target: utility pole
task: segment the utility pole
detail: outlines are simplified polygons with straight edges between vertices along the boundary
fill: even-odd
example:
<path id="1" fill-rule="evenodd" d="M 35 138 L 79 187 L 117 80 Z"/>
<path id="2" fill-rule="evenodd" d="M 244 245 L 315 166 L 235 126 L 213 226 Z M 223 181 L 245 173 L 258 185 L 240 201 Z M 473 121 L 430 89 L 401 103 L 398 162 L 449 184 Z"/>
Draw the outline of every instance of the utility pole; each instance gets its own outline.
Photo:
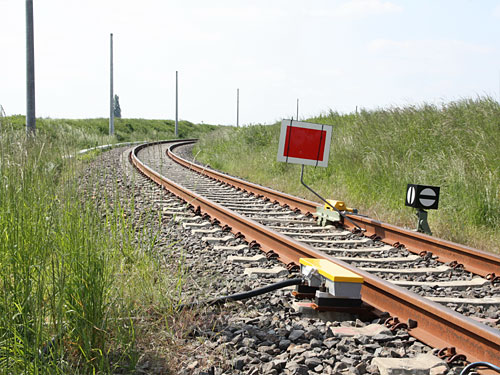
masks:
<path id="1" fill-rule="evenodd" d="M 26 62 L 27 102 L 26 125 L 26 131 L 28 136 L 35 135 L 36 129 L 35 104 L 35 87 L 34 64 L 34 37 L 33 14 L 33 0 L 26 0 Z"/>
<path id="2" fill-rule="evenodd" d="M 297 112 L 296 117 L 297 115 L 296 119 L 297 121 L 299 120 L 298 116 L 299 118 L 299 98 L 297 98 Z"/>
<path id="3" fill-rule="evenodd" d="M 114 103 L 113 82 L 113 35 L 111 32 L 110 37 L 110 106 L 109 127 L 109 136 L 113 136 L 114 134 Z"/>
<path id="4" fill-rule="evenodd" d="M 237 90 L 237 119 L 236 124 L 237 122 L 237 127 L 239 127 L 239 87 Z"/>
<path id="5" fill-rule="evenodd" d="M 175 136 L 177 139 L 178 135 L 178 71 L 176 71 L 176 104 L 175 123 Z"/>

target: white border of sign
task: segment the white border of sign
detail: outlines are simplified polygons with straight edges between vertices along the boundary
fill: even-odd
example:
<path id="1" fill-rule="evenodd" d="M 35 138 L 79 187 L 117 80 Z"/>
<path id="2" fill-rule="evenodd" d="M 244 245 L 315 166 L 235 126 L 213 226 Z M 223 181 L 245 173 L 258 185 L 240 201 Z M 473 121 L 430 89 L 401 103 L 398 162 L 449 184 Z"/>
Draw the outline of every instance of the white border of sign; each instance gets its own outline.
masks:
<path id="1" fill-rule="evenodd" d="M 330 147 L 331 141 L 332 130 L 332 126 L 297 121 L 293 121 L 292 127 L 309 128 L 307 129 L 321 130 L 326 131 L 326 137 L 324 150 L 323 157 L 322 161 L 311 160 L 307 159 L 299 158 L 288 157 L 284 156 L 285 145 L 286 135 L 286 129 L 290 124 L 292 120 L 282 120 L 281 128 L 278 151 L 277 160 L 283 162 L 306 165 L 315 166 L 327 167 Z"/>

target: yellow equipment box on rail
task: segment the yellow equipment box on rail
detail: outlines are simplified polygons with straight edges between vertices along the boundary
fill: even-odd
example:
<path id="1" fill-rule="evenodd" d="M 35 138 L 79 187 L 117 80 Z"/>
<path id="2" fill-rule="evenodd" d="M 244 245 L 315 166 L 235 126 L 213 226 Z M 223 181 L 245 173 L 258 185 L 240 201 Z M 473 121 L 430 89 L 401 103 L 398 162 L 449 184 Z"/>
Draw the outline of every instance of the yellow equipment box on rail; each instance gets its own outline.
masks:
<path id="1" fill-rule="evenodd" d="M 363 281 L 363 277 L 349 270 L 326 259 L 304 258 L 300 258 L 299 261 L 301 268 L 301 272 L 309 287 L 314 288 L 318 288 L 315 293 L 316 299 L 329 299 L 334 304 L 343 300 L 361 300 L 361 289 Z"/>

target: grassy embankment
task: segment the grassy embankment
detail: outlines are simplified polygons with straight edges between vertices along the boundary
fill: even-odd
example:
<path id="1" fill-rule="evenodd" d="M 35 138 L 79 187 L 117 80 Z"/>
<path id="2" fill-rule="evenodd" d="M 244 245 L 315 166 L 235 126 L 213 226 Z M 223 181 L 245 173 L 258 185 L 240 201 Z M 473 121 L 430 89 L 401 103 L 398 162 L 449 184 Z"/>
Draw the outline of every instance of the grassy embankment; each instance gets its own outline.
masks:
<path id="1" fill-rule="evenodd" d="M 37 131 L 51 141 L 55 141 L 59 142 L 63 139 L 65 145 L 76 150 L 97 146 L 97 145 L 131 141 L 173 139 L 175 131 L 175 121 L 169 120 L 128 119 L 118 118 L 115 119 L 115 137 L 108 137 L 109 120 L 107 118 L 89 119 L 59 119 L 41 118 L 37 120 Z M 179 123 L 179 138 L 195 137 L 215 129 L 215 125 L 197 125 L 187 121 L 181 120 Z M 14 130 L 23 130 L 25 125 L 25 117 L 19 115 L 7 117 L 4 121 L 9 122 Z"/>
<path id="2" fill-rule="evenodd" d="M 496 253 L 500 252 L 500 105 L 490 97 L 449 103 L 441 107 L 426 105 L 364 111 L 343 115 L 331 111 L 306 121 L 333 125 L 332 145 L 328 168 L 306 167 L 305 181 L 325 197 L 345 201 L 349 206 L 359 208 L 361 212 L 380 220 L 414 229 L 416 225 L 414 210 L 404 206 L 406 183 L 414 183 L 441 186 L 440 209 L 429 213 L 429 222 L 435 236 Z M 276 162 L 279 131 L 279 123 L 271 126 L 252 126 L 241 128 L 222 128 L 215 132 L 204 136 L 194 151 L 198 158 L 213 167 L 276 189 L 313 200 L 318 200 L 300 184 L 300 166 Z"/>
<path id="3" fill-rule="evenodd" d="M 133 196 L 129 202 L 116 199 L 119 191 L 106 193 L 98 177 L 86 182 L 101 194 L 99 199 L 88 195 L 81 187 L 87 184 L 80 174 L 84 165 L 80 159 L 62 157 L 79 148 L 116 140 L 105 137 L 106 120 L 39 120 L 36 139 L 27 139 L 19 118 L 0 118 L 0 373 L 18 374 L 123 373 L 133 370 L 141 354 L 136 345 L 148 333 L 137 329 L 138 322 L 150 319 L 159 323 L 165 341 L 176 342 L 168 322 L 173 310 L 172 305 L 178 297 L 174 295 L 182 284 L 182 268 L 175 264 L 169 271 L 150 251 L 161 223 L 159 218 L 153 215 L 149 232 L 136 230 L 126 213 L 134 209 Z M 121 140 L 169 138 L 173 132 L 171 125 L 154 127 L 161 123 L 142 120 L 122 120 L 117 122 L 117 134 L 123 134 Z M 184 123 L 180 134 L 191 136 L 211 128 Z M 127 132 L 127 125 L 143 129 L 140 133 Z"/>

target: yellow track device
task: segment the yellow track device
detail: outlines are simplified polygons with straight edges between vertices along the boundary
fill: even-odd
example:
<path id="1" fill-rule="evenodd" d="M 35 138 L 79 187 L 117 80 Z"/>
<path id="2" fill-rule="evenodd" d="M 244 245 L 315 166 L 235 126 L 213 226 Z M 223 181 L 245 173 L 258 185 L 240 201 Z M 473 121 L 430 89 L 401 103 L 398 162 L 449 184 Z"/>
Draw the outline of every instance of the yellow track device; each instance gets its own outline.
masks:
<path id="1" fill-rule="evenodd" d="M 306 258 L 300 258 L 299 261 L 300 265 L 304 268 L 308 267 L 311 269 L 315 269 L 319 275 L 321 275 L 326 279 L 332 282 L 357 283 L 355 284 L 363 283 L 363 277 L 349 270 L 326 259 Z"/>
<path id="2" fill-rule="evenodd" d="M 316 213 L 318 224 L 324 226 L 330 223 L 341 222 L 341 216 L 338 211 L 348 211 L 346 212 L 358 213 L 357 209 L 347 207 L 343 201 L 331 200 L 326 200 L 327 204 L 325 203 L 323 207 L 317 207 Z"/>
<path id="3" fill-rule="evenodd" d="M 299 261 L 302 275 L 307 285 L 308 293 L 314 293 L 315 302 L 319 306 L 339 307 L 358 306 L 361 304 L 361 288 L 364 280 L 363 277 L 349 270 L 326 259 L 304 258 L 300 258 Z"/>
<path id="4" fill-rule="evenodd" d="M 345 202 L 341 201 L 333 200 L 327 200 L 328 204 L 325 203 L 324 208 L 327 210 L 334 211 L 332 207 L 334 207 L 338 210 L 341 211 L 345 211 L 355 213 L 357 213 L 357 209 L 350 208 L 345 205 Z"/>

